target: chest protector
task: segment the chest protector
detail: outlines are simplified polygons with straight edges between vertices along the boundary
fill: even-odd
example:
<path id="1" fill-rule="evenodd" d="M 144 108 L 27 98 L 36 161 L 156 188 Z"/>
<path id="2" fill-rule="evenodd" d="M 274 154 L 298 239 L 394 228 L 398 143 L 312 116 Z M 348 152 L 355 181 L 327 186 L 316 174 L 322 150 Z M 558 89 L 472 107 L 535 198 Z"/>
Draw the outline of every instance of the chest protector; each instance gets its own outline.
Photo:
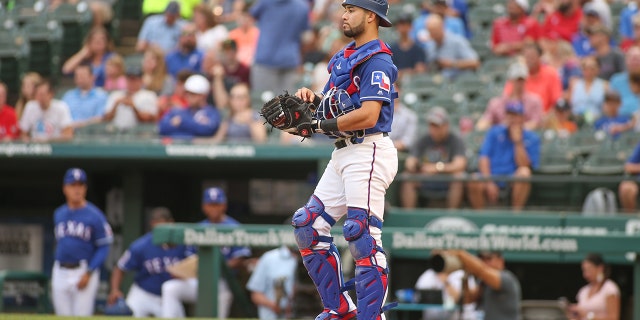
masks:
<path id="1" fill-rule="evenodd" d="M 316 118 L 321 120 L 326 119 L 331 119 L 359 108 L 361 106 L 360 102 L 359 77 L 354 77 L 355 69 L 374 55 L 379 54 L 392 54 L 388 46 L 381 40 L 369 42 L 359 48 L 355 48 L 355 42 L 350 43 L 347 47 L 333 56 L 329 62 L 328 67 L 328 72 L 330 73 L 329 88 L 321 104 L 316 111 Z M 359 132 L 339 132 L 327 133 L 327 135 L 334 137 L 347 137 L 364 135 L 364 130 L 359 130 Z"/>

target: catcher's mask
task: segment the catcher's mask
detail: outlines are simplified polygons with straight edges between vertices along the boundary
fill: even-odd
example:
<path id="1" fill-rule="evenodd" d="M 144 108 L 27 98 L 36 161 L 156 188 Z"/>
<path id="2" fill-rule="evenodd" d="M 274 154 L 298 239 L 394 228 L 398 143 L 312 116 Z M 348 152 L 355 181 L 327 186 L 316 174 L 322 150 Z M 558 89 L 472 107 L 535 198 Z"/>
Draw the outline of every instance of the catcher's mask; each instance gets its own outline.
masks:
<path id="1" fill-rule="evenodd" d="M 358 107 L 353 102 L 346 90 L 334 87 L 327 92 L 316 109 L 315 114 L 316 119 L 321 120 L 333 119 L 356 109 Z"/>

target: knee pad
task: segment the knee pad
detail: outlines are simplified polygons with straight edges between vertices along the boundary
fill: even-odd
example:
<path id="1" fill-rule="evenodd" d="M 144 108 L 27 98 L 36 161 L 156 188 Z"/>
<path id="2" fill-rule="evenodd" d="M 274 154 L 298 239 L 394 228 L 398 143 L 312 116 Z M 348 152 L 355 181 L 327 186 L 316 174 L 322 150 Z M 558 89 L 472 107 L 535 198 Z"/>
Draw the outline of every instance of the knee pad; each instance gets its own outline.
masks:
<path id="1" fill-rule="evenodd" d="M 376 227 L 380 229 L 382 228 L 382 222 L 374 216 L 370 216 L 366 210 L 359 208 L 353 208 L 349 207 L 347 214 L 347 219 L 344 224 L 343 231 L 344 237 L 349 243 L 349 248 L 356 262 L 365 258 L 373 256 L 378 251 L 383 252 L 382 248 L 377 245 L 375 240 L 371 235 L 369 230 L 370 226 Z"/>
<path id="2" fill-rule="evenodd" d="M 325 212 L 323 203 L 314 195 L 312 195 L 306 205 L 295 212 L 292 219 L 292 226 L 294 226 L 294 235 L 299 248 L 302 249 L 307 249 L 318 244 L 320 242 L 326 242 L 331 243 L 334 238 L 327 236 L 320 236 L 317 231 L 313 226 L 314 222 L 320 217 L 321 217 L 332 226 L 335 224 L 335 220 Z"/>

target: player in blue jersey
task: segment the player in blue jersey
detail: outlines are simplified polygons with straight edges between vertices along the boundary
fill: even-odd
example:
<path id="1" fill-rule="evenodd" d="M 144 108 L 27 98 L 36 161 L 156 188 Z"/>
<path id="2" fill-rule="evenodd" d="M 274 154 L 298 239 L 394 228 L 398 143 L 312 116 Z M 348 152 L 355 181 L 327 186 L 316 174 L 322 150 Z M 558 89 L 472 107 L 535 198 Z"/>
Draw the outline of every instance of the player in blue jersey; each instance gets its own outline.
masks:
<path id="1" fill-rule="evenodd" d="M 183 318 L 185 314 L 182 302 L 186 302 L 193 303 L 197 301 L 198 281 L 197 277 L 187 279 L 173 279 L 165 282 L 162 287 L 162 317 L 167 318 Z M 221 188 L 209 188 L 204 191 L 202 201 L 202 210 L 207 218 L 199 224 L 204 225 L 228 225 L 235 226 L 241 223 L 226 215 L 227 203 L 226 193 Z M 233 270 L 244 266 L 245 259 L 251 256 L 251 250 L 247 247 L 236 247 L 225 247 L 221 248 L 221 252 L 226 262 L 227 266 Z M 218 282 L 218 318 L 222 319 L 227 318 L 233 300 L 233 296 L 225 280 L 220 278 Z"/>
<path id="2" fill-rule="evenodd" d="M 331 159 L 310 199 L 305 206 L 295 212 L 292 222 L 303 262 L 316 286 L 325 309 L 316 319 L 349 319 L 355 317 L 365 320 L 384 319 L 383 306 L 387 291 L 389 271 L 381 237 L 386 190 L 393 180 L 397 172 L 397 151 L 388 135 L 393 118 L 394 100 L 397 96 L 393 85 L 397 77 L 397 69 L 391 58 L 391 50 L 379 37 L 379 27 L 390 27 L 391 23 L 387 16 L 389 6 L 386 0 L 345 0 L 341 3 L 345 10 L 342 16 L 342 30 L 344 35 L 355 40 L 333 56 L 328 65 L 329 79 L 320 97 L 308 88 L 301 88 L 295 93 L 298 97 L 317 106 L 315 113 L 317 132 L 324 133 L 336 139 Z M 355 288 L 357 296 L 357 310 L 346 291 L 350 286 L 345 286 L 340 268 L 340 258 L 330 233 L 331 227 L 346 214 L 343 232 L 356 263 L 355 276 Z"/>
<path id="3" fill-rule="evenodd" d="M 126 304 L 131 310 L 134 317 L 160 317 L 162 308 L 161 289 L 164 282 L 171 279 L 171 275 L 167 272 L 166 268 L 194 253 L 192 248 L 184 245 L 171 245 L 167 244 L 159 245 L 153 243 L 152 232 L 148 232 L 132 243 L 119 260 L 111 275 L 111 289 L 108 299 L 108 304 L 113 305 L 118 299 L 124 297 L 120 287 L 125 271 L 135 271 L 134 283 L 129 290 L 126 300 Z M 170 212 L 167 208 L 160 207 L 152 210 L 150 220 L 151 229 L 158 225 L 166 223 L 172 223 L 173 219 Z"/>
<path id="4" fill-rule="evenodd" d="M 54 217 L 54 231 L 57 242 L 55 253 L 55 261 L 52 272 L 52 299 L 56 315 L 73 316 L 89 316 L 93 315 L 96 294 L 98 289 L 100 268 L 108 255 L 113 238 L 112 231 L 102 211 L 86 199 L 87 185 L 87 175 L 82 169 L 72 168 L 66 171 L 63 180 L 63 192 L 67 202 L 55 210 Z"/>

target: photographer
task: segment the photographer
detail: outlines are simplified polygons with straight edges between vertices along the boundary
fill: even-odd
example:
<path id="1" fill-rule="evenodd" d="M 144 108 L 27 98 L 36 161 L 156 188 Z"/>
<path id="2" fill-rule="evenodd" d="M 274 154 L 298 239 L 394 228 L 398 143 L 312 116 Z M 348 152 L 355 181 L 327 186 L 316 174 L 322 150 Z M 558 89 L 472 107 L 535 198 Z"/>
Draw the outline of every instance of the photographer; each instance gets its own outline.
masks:
<path id="1" fill-rule="evenodd" d="M 484 319 L 499 320 L 515 320 L 520 319 L 520 306 L 521 294 L 520 283 L 514 274 L 505 268 L 505 262 L 501 253 L 496 251 L 480 251 L 477 257 L 464 250 L 446 250 L 438 254 L 457 258 L 465 272 L 474 276 L 480 284 L 475 288 L 463 288 L 466 303 L 476 302 L 480 309 L 484 311 Z"/>

